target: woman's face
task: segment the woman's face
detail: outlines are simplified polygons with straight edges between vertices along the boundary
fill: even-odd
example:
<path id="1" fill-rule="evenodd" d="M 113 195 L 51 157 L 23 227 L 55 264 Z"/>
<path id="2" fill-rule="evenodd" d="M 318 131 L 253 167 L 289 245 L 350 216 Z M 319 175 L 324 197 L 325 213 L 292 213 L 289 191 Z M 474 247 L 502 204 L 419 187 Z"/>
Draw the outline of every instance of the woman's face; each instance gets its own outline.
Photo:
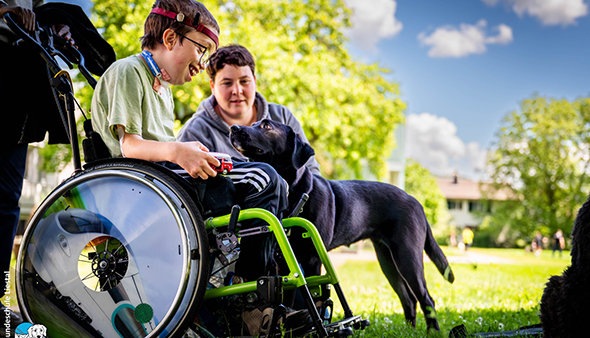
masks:
<path id="1" fill-rule="evenodd" d="M 232 119 L 252 118 L 254 102 L 257 88 L 256 83 L 256 78 L 250 67 L 246 66 L 226 65 L 215 74 L 215 79 L 210 81 L 211 88 L 216 100 L 222 111 L 221 113 Z"/>

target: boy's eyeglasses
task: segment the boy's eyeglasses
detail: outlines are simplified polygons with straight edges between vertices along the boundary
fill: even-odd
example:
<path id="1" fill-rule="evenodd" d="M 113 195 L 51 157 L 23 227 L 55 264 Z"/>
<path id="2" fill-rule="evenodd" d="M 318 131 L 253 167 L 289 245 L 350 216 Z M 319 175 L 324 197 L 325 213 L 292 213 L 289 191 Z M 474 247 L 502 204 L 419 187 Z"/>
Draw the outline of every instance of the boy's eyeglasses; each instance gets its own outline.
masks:
<path id="1" fill-rule="evenodd" d="M 179 35 L 193 43 L 197 48 L 197 49 L 201 56 L 200 55 L 199 63 L 204 67 L 208 66 L 209 60 L 209 55 L 210 57 L 209 49 L 201 44 L 189 38 L 185 35 L 178 32 L 175 33 Z"/>

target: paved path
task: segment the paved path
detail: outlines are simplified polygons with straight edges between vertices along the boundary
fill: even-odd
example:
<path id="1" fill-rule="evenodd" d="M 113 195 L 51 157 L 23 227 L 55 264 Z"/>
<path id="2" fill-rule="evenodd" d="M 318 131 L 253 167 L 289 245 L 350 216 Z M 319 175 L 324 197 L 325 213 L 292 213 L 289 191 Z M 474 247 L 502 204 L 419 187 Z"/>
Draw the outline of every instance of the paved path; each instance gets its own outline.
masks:
<path id="1" fill-rule="evenodd" d="M 455 256 L 449 256 L 447 257 L 450 263 L 455 263 L 470 264 L 474 263 L 481 264 L 491 264 L 489 263 L 497 264 L 517 264 L 513 259 L 508 258 L 485 254 L 475 252 L 471 251 L 466 251 L 464 254 Z"/>
<path id="2" fill-rule="evenodd" d="M 515 262 L 508 258 L 501 257 L 479 253 L 468 251 L 461 255 L 446 256 L 451 264 L 455 263 L 460 264 L 510 264 Z M 338 251 L 333 251 L 328 253 L 332 262 L 335 267 L 341 266 L 349 260 L 356 261 L 376 261 L 377 259 L 374 252 L 370 251 L 363 251 L 359 253 L 342 252 Z M 424 253 L 425 261 L 429 261 L 429 258 Z"/>
<path id="3" fill-rule="evenodd" d="M 345 263 L 349 260 L 354 261 L 377 261 L 376 254 L 372 251 L 363 251 L 359 253 L 349 252 L 332 251 L 328 253 L 333 265 L 337 268 Z"/>

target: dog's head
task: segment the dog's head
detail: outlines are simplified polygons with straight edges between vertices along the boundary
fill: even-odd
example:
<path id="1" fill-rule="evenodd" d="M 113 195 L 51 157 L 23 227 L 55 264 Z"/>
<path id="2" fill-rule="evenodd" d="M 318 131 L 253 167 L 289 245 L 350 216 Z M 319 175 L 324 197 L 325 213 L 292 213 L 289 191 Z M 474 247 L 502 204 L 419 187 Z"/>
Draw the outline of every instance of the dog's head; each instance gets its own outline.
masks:
<path id="1" fill-rule="evenodd" d="M 311 156 L 315 154 L 313 148 L 302 140 L 289 126 L 269 119 L 264 119 L 252 125 L 251 127 L 235 125 L 231 127 L 230 139 L 232 144 L 240 153 L 254 161 L 267 163 L 274 167 L 277 172 L 282 175 L 293 167 L 296 170 L 304 166 Z"/>
<path id="2" fill-rule="evenodd" d="M 31 326 L 28 330 L 28 337 L 33 338 L 45 338 L 46 336 L 46 328 L 44 325 L 36 324 Z"/>

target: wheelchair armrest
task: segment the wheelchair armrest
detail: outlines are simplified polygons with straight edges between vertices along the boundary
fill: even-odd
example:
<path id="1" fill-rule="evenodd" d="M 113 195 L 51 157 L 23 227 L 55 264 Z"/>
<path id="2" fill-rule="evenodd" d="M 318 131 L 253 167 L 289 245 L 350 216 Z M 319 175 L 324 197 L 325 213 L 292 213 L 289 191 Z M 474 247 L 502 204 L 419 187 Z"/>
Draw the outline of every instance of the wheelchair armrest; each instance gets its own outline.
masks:
<path id="1" fill-rule="evenodd" d="M 228 226 L 228 232 L 233 234 L 235 231 L 238 222 L 239 216 L 241 209 L 238 205 L 234 205 L 231 210 L 230 218 Z"/>
<path id="2" fill-rule="evenodd" d="M 287 218 L 296 217 L 302 212 L 304 206 L 309 198 L 309 196 L 307 193 L 303 193 L 298 203 L 295 207 L 292 212 Z"/>
<path id="3" fill-rule="evenodd" d="M 87 163 L 92 162 L 103 159 L 111 158 L 112 157 L 108 148 L 102 139 L 99 133 L 95 132 L 92 127 L 91 121 L 92 120 L 88 119 L 84 121 L 84 130 L 87 138 L 82 141 L 84 156 L 84 158 Z"/>

